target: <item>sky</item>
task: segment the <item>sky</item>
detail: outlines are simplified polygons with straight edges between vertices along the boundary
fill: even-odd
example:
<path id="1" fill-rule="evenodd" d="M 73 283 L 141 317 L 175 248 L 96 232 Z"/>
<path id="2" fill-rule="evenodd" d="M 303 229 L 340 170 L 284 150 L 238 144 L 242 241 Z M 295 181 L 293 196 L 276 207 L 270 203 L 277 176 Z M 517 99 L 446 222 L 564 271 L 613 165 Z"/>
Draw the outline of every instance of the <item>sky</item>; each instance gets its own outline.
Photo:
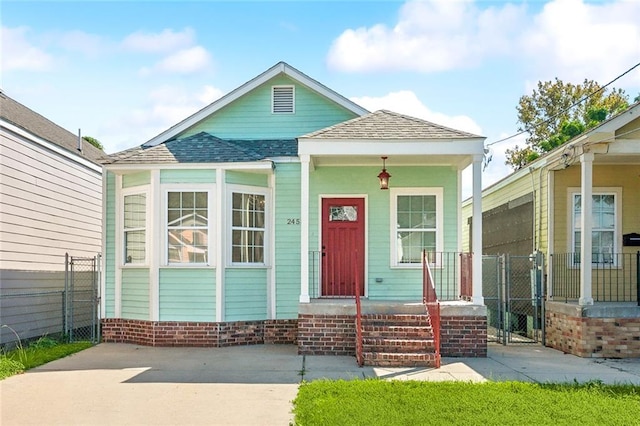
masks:
<path id="1" fill-rule="evenodd" d="M 387 109 L 486 137 L 487 163 L 483 173 L 483 188 L 513 172 L 505 163 L 504 149 L 524 145 L 526 134 L 495 143 L 518 132 L 516 107 L 521 96 L 530 95 L 539 82 L 556 78 L 576 84 L 589 78 L 605 85 L 640 62 L 640 0 L 589 1 L 585 0 L 517 1 L 479 0 L 377 1 L 55 1 L 3 0 L 0 6 L 0 86 L 7 95 L 72 132 L 97 138 L 111 154 L 143 143 L 282 61 L 371 111 Z M 624 90 L 631 100 L 640 93 L 640 66 L 611 85 Z M 463 173 L 463 197 L 470 195 L 470 168 Z"/>

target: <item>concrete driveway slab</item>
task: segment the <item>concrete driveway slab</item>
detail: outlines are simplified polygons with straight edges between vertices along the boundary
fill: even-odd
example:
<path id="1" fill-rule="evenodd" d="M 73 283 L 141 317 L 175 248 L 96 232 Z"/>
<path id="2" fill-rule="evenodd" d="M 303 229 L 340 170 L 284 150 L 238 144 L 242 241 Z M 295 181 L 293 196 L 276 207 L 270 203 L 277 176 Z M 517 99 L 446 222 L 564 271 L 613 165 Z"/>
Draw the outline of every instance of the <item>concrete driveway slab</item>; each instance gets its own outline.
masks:
<path id="1" fill-rule="evenodd" d="M 532 345 L 511 346 L 489 345 L 487 358 L 443 358 L 441 368 L 388 368 L 358 367 L 353 356 L 302 356 L 297 354 L 297 347 L 288 345 L 263 345 L 220 348 L 164 348 L 122 344 L 100 344 L 89 349 L 10 378 L 0 381 L 0 422 L 1 426 L 28 425 L 287 425 L 292 421 L 292 404 L 302 380 L 336 379 L 353 380 L 368 378 L 391 380 L 466 381 L 472 382 L 493 381 L 566 382 L 599 380 L 605 383 L 628 383 L 640 385 L 640 359 L 621 360 L 580 358 L 551 349 Z"/>

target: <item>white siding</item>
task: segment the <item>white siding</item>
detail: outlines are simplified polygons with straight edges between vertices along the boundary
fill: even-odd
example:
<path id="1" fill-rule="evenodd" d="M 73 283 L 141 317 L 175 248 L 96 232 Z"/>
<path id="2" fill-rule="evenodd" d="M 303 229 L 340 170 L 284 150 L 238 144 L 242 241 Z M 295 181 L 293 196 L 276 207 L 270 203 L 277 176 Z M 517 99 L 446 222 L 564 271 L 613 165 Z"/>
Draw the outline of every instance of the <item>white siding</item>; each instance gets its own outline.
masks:
<path id="1" fill-rule="evenodd" d="M 102 187 L 100 173 L 48 149 L 33 141 L 2 128 L 0 135 L 0 270 L 64 271 L 64 256 L 66 252 L 74 256 L 93 256 L 101 250 Z M 1 287 L 5 288 L 4 278 Z"/>

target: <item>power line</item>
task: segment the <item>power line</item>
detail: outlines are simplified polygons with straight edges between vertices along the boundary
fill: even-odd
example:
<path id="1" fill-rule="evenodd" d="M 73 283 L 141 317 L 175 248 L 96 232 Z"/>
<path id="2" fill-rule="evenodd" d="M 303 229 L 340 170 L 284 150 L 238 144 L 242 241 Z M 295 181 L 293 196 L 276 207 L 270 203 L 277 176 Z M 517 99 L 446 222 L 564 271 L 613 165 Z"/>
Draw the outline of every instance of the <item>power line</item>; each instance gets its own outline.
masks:
<path id="1" fill-rule="evenodd" d="M 640 66 L 640 62 L 639 62 L 603 86 L 593 92 L 586 95 L 565 109 L 544 121 L 540 124 L 546 124 L 575 107 L 576 106 L 593 96 L 602 91 L 613 83 Z M 509 136 L 490 143 L 485 146 L 488 147 L 496 144 L 513 138 L 521 135 L 528 132 L 527 130 L 523 130 Z"/>

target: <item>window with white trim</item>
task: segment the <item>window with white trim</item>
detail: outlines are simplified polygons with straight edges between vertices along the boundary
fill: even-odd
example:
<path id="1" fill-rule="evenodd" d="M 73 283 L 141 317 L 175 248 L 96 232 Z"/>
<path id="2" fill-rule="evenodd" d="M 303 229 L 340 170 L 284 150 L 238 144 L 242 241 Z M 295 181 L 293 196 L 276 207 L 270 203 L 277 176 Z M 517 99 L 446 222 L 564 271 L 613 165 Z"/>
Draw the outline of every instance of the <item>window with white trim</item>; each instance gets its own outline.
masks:
<path id="1" fill-rule="evenodd" d="M 209 263 L 209 212 L 208 191 L 167 191 L 167 260 L 168 264 L 181 263 Z"/>
<path id="2" fill-rule="evenodd" d="M 232 218 L 231 235 L 231 262 L 234 264 L 265 264 L 266 235 L 266 204 L 267 198 L 265 193 L 258 193 L 238 192 L 234 191 L 231 195 Z"/>
<path id="3" fill-rule="evenodd" d="M 295 112 L 295 89 L 293 85 L 289 85 L 285 86 L 272 86 L 272 114 L 291 114 Z"/>
<path id="4" fill-rule="evenodd" d="M 144 264 L 146 261 L 146 209 L 147 197 L 145 193 L 138 193 L 123 196 L 123 230 L 124 236 L 123 240 L 124 246 L 124 251 L 123 255 L 125 264 Z"/>
<path id="5" fill-rule="evenodd" d="M 592 195 L 592 264 L 614 264 L 616 260 L 618 233 L 618 210 L 617 206 L 619 194 L 615 192 L 594 192 Z M 581 221 L 580 219 L 582 210 L 580 193 L 574 193 L 571 195 L 573 224 L 572 225 L 572 245 L 575 256 L 575 262 L 579 263 L 581 248 Z"/>
<path id="6" fill-rule="evenodd" d="M 391 191 L 391 202 L 392 206 L 391 219 L 393 223 L 391 236 L 393 243 L 391 244 L 392 266 L 410 266 L 415 267 L 421 265 L 421 256 L 423 249 L 432 252 L 442 251 L 442 222 L 443 218 L 442 203 L 442 188 L 397 188 Z"/>

